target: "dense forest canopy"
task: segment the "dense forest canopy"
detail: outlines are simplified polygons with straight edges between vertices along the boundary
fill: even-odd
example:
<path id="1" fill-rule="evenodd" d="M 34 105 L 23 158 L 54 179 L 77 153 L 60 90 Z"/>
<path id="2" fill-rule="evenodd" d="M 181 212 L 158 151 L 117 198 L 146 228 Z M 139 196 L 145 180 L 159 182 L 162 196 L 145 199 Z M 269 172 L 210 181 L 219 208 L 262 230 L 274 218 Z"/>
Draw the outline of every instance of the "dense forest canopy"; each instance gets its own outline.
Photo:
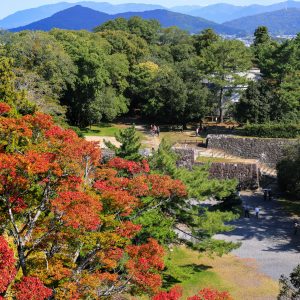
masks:
<path id="1" fill-rule="evenodd" d="M 262 123 L 275 120 L 290 119 L 296 120 L 299 112 L 298 84 L 299 62 L 299 36 L 293 40 L 279 43 L 271 39 L 266 28 L 261 26 L 255 33 L 254 45 L 249 49 L 242 42 L 234 40 L 224 40 L 210 29 L 205 30 L 199 34 L 192 35 L 175 27 L 162 28 L 156 20 L 144 20 L 138 17 L 133 17 L 128 20 L 119 18 L 95 28 L 93 33 L 85 31 L 71 31 L 54 29 L 48 33 L 37 31 L 25 31 L 13 34 L 5 32 L 1 33 L 1 58 L 9 58 L 16 76 L 15 85 L 18 91 L 24 91 L 28 100 L 38 105 L 42 111 L 49 113 L 62 122 L 66 121 L 73 125 L 82 127 L 102 121 L 111 121 L 126 113 L 138 110 L 144 118 L 166 123 L 180 123 L 185 124 L 191 121 L 197 121 L 207 115 L 216 115 L 221 122 L 226 113 L 242 122 Z M 261 81 L 248 83 L 243 74 L 253 67 L 260 67 L 263 77 Z M 231 108 L 231 94 L 238 93 L 243 94 L 240 103 Z M 244 92 L 238 88 L 249 84 L 249 88 Z"/>

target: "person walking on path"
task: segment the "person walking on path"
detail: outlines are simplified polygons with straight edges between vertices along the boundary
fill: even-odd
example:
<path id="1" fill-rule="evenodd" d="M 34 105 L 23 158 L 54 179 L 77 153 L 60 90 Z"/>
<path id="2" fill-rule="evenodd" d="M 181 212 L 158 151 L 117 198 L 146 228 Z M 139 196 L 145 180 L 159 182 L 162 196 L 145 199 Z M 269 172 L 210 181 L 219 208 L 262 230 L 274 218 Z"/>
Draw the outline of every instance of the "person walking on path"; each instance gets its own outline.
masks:
<path id="1" fill-rule="evenodd" d="M 200 136 L 199 135 L 199 127 L 197 127 L 196 130 L 196 137 Z"/>
<path id="2" fill-rule="evenodd" d="M 266 189 L 262 190 L 264 191 L 264 199 L 266 202 L 268 195 L 267 190 Z"/>
<path id="3" fill-rule="evenodd" d="M 271 202 L 273 195 L 271 188 L 268 192 L 268 197 Z"/>
<path id="4" fill-rule="evenodd" d="M 244 207 L 245 214 L 245 218 L 250 218 L 250 207 L 246 204 Z"/>
<path id="5" fill-rule="evenodd" d="M 154 125 L 151 124 L 150 131 L 150 132 L 153 137 L 154 133 Z"/>
<path id="6" fill-rule="evenodd" d="M 255 213 L 257 220 L 259 217 L 260 209 L 257 205 L 255 208 Z"/>
<path id="7" fill-rule="evenodd" d="M 157 128 L 156 125 L 153 125 L 153 135 L 154 137 L 157 132 Z"/>
<path id="8" fill-rule="evenodd" d="M 297 235 L 298 231 L 299 227 L 300 229 L 300 224 L 296 221 L 295 220 L 294 227 L 294 235 Z"/>

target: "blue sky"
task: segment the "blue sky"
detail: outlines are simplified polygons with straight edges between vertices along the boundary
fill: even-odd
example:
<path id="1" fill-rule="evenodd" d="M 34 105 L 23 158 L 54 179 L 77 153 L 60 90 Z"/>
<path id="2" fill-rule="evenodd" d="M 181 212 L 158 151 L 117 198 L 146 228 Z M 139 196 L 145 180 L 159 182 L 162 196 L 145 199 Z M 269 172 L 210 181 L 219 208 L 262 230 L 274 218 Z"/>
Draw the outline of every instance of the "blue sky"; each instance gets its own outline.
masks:
<path id="1" fill-rule="evenodd" d="M 216 3 L 223 2 L 239 5 L 246 5 L 250 4 L 255 3 L 266 5 L 273 3 L 285 1 L 283 0 L 151 0 L 92 0 L 90 1 L 117 3 L 125 3 L 129 2 L 140 3 L 152 3 L 159 4 L 167 6 L 184 5 L 207 5 Z M 16 11 L 25 9 L 39 6 L 52 3 L 63 2 L 63 1 L 68 2 L 77 2 L 81 0 L 0 0 L 0 19 Z"/>

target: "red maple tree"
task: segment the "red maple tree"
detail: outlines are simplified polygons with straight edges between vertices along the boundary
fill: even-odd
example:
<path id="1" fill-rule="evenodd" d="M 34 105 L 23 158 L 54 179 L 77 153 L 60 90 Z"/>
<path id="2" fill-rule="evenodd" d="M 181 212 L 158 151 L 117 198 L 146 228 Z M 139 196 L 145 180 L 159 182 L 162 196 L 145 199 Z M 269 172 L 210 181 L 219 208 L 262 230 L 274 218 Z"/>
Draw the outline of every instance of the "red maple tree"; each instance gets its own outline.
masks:
<path id="1" fill-rule="evenodd" d="M 87 298 L 96 299 L 117 293 L 143 290 L 151 294 L 158 291 L 162 282 L 160 273 L 163 268 L 163 249 L 155 239 L 142 243 L 135 239 L 142 226 L 133 222 L 140 212 L 152 208 L 143 201 L 143 197 L 151 197 L 158 205 L 177 197 L 186 197 L 186 189 L 182 183 L 167 176 L 151 175 L 148 163 L 144 161 L 140 163 L 114 158 L 105 165 L 101 163 L 101 152 L 97 145 L 79 138 L 75 132 L 55 125 L 51 117 L 40 113 L 12 118 L 4 116 L 8 109 L 0 106 L 0 218 L 6 238 L 0 236 L 0 294 L 5 297 L 8 290 L 15 291 L 15 299 L 46 299 L 52 294 L 58 299 L 80 299 Z M 8 247 L 7 238 L 13 241 L 15 245 L 14 252 Z"/>

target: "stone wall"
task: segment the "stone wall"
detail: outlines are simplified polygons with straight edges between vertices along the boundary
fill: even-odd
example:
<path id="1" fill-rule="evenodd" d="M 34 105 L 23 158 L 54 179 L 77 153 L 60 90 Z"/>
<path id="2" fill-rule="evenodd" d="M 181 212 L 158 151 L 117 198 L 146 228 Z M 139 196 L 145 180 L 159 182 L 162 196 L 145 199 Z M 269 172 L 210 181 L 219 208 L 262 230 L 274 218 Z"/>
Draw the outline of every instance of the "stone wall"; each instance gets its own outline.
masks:
<path id="1" fill-rule="evenodd" d="M 250 189 L 254 190 L 259 187 L 260 171 L 257 164 L 237 163 L 215 163 L 217 162 L 211 164 L 209 171 L 211 178 L 224 179 L 237 179 L 240 185 L 243 190 Z M 174 148 L 175 152 L 181 157 L 177 162 L 177 166 L 180 167 L 192 168 L 192 166 L 197 165 L 203 165 L 203 163 L 195 162 L 195 156 L 194 149 L 186 148 Z"/>
<path id="2" fill-rule="evenodd" d="M 211 178 L 224 179 L 238 179 L 241 189 L 244 190 L 250 189 L 251 190 L 256 190 L 259 186 L 260 172 L 259 168 L 257 164 L 235 163 L 218 163 L 216 162 L 211 164 L 211 166 L 209 170 Z"/>
<path id="3" fill-rule="evenodd" d="M 277 163 L 281 160 L 283 156 L 283 152 L 286 147 L 297 144 L 297 140 L 287 139 L 263 138 L 238 137 L 227 135 L 207 135 L 207 148 L 214 149 L 218 149 L 228 153 L 229 154 L 243 158 L 250 159 L 256 159 L 263 163 L 272 167 L 275 167 Z"/>
<path id="4" fill-rule="evenodd" d="M 177 166 L 179 167 L 183 167 L 190 168 L 194 165 L 195 161 L 195 153 L 193 149 L 191 148 L 173 148 L 174 152 L 178 154 L 179 158 L 177 162 Z"/>

